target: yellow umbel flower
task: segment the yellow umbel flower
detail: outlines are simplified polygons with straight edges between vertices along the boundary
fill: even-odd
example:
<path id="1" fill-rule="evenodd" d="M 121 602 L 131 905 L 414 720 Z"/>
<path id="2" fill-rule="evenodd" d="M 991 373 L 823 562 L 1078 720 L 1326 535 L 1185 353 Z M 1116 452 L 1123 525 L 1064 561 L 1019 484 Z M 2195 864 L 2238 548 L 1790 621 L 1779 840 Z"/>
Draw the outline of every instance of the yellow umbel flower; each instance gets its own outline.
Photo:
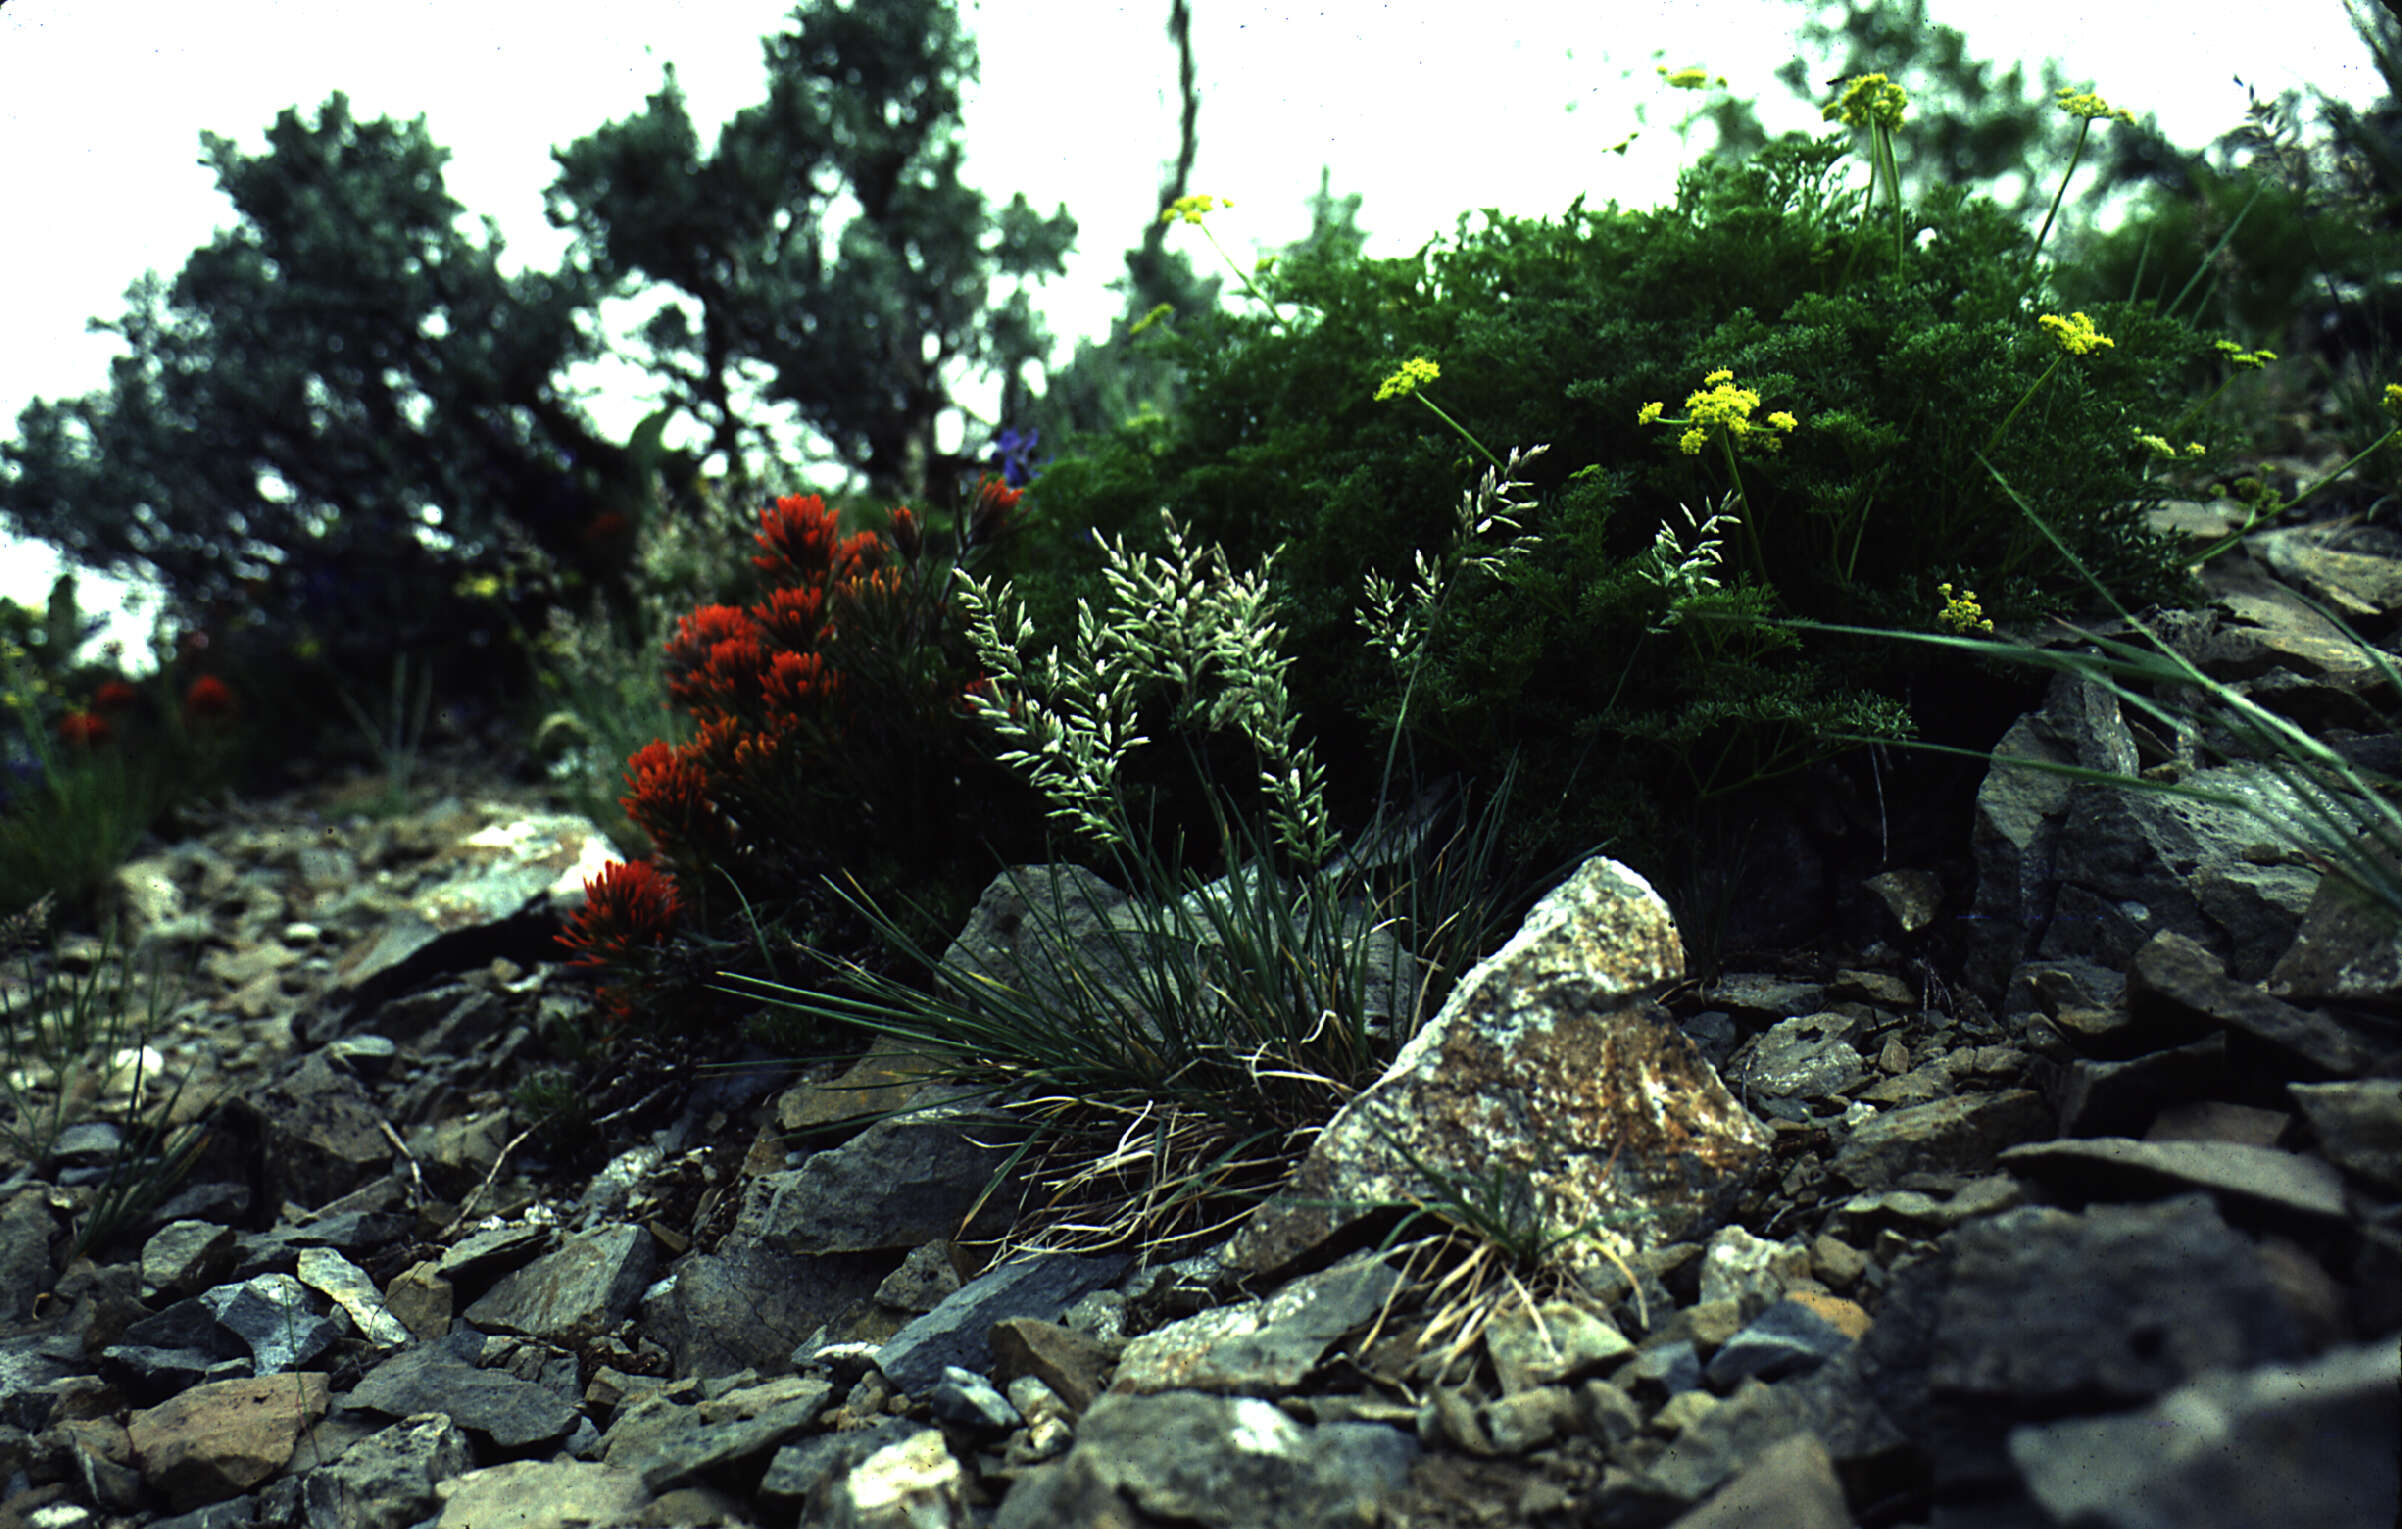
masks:
<path id="1" fill-rule="evenodd" d="M 1205 194 L 1180 197 L 1161 213 L 1159 221 L 1164 224 L 1178 219 L 1196 226 L 1202 225 L 1206 213 L 1219 208 L 1230 208 L 1234 205 L 1231 199 L 1220 198 Z"/>
<path id="2" fill-rule="evenodd" d="M 1984 618 L 1975 591 L 1962 589 L 1956 597 L 1953 584 L 1946 582 L 1938 585 L 1938 590 L 1945 598 L 1945 604 L 1937 616 L 1938 624 L 1955 634 L 1974 630 L 1990 633 L 1994 630 L 1992 622 Z"/>
<path id="3" fill-rule="evenodd" d="M 1704 69 L 1697 67 L 1671 71 L 1664 66 L 1658 66 L 1657 70 L 1668 87 L 1685 90 L 1698 90 L 1714 84 L 1722 89 L 1729 83 L 1724 75 L 1712 76 Z"/>
<path id="4" fill-rule="evenodd" d="M 1377 391 L 1375 401 L 1382 402 L 1394 397 L 1402 397 L 1414 394 L 1421 385 L 1436 380 L 1439 376 L 1439 365 L 1430 359 L 1419 357 L 1404 361 L 1399 370 L 1384 380 Z"/>
<path id="5" fill-rule="evenodd" d="M 2113 107 L 2097 94 L 2063 87 L 2056 91 L 2056 107 L 2065 113 L 2089 120 L 2116 120 L 2132 125 L 2136 120 L 2131 112 Z"/>
<path id="6" fill-rule="evenodd" d="M 1702 388 L 1691 393 L 1685 401 L 1685 417 L 1666 418 L 1663 403 L 1647 403 L 1638 410 L 1637 425 L 1666 423 L 1685 427 L 1678 439 L 1679 450 L 1688 455 L 1699 455 L 1714 430 L 1723 430 L 1732 441 L 1748 443 L 1770 453 L 1781 448 L 1783 435 L 1797 429 L 1798 421 L 1790 411 L 1778 410 L 1754 420 L 1762 399 L 1756 390 L 1736 385 L 1732 370 L 1722 368 L 1705 375 Z"/>
<path id="7" fill-rule="evenodd" d="M 2136 443 L 2159 457 L 2172 458 L 2177 455 L 2176 449 L 2164 438 L 2156 434 L 2136 430 L 2132 433 Z"/>
<path id="8" fill-rule="evenodd" d="M 1891 130 L 1899 127 L 1908 103 L 1907 92 L 1880 72 L 1852 77 L 1842 96 L 1822 109 L 1822 120 L 1840 120 L 1847 125 L 1857 127 L 1874 123 Z"/>
<path id="9" fill-rule="evenodd" d="M 2380 405 L 2398 421 L 2402 421 L 2402 384 L 2389 383 L 2384 388 Z"/>
<path id="10" fill-rule="evenodd" d="M 2054 314 L 2040 315 L 2038 323 L 2052 334 L 2055 341 L 2065 353 L 2075 356 L 2085 356 L 2099 349 L 2114 348 L 2115 342 L 2109 337 L 2100 333 L 2087 315 L 2080 310 L 2065 318 Z"/>

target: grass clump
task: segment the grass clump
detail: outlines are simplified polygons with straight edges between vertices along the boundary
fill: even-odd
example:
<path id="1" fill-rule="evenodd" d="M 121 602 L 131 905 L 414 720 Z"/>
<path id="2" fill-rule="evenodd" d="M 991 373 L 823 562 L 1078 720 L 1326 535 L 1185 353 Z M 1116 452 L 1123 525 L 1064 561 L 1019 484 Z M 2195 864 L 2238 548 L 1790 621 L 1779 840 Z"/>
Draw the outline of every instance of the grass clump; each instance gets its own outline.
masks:
<path id="1" fill-rule="evenodd" d="M 181 1084 L 161 1098 L 155 1080 L 164 1062 L 148 1044 L 169 1004 L 170 987 L 159 964 L 151 966 L 137 1023 L 128 1005 L 132 963 L 104 936 L 80 978 L 70 969 L 81 962 L 50 937 L 53 900 L 47 896 L 0 923 L 0 958 L 20 956 L 22 981 L 0 981 L 0 1127 L 0 1145 L 16 1170 L 53 1171 L 61 1138 L 77 1125 L 108 1120 L 118 1139 L 104 1169 L 77 1187 L 89 1191 L 59 1268 L 148 1215 L 187 1173 L 209 1137 L 205 1118 L 176 1123 Z M 46 963 L 33 953 L 45 941 L 50 947 Z"/>
<path id="2" fill-rule="evenodd" d="M 1078 611 L 1075 642 L 1029 660 L 1034 632 L 1022 608 L 961 574 L 958 592 L 992 679 L 972 703 L 1059 820 L 1104 847 L 1128 900 L 1117 915 L 1097 918 L 1091 898 L 1107 886 L 1071 874 L 1015 881 L 1043 955 L 1010 971 L 926 950 L 865 897 L 853 903 L 934 979 L 922 990 L 844 962 L 844 991 L 804 991 L 751 978 L 730 986 L 781 1007 L 900 1040 L 929 1062 L 967 1077 L 1023 1130 L 1015 1160 L 1035 1212 L 1012 1240 L 1083 1247 L 1135 1239 L 1155 1251 L 1214 1234 L 1277 1181 L 1326 1120 L 1385 1069 L 1460 976 L 1540 888 L 1496 876 L 1507 777 L 1482 814 L 1445 837 L 1405 833 L 1399 807 L 1379 816 L 1341 856 L 1311 751 L 1294 729 L 1280 630 L 1265 591 L 1266 564 L 1238 576 L 1216 555 L 1172 537 L 1170 553 L 1144 558 L 1113 547 L 1106 609 Z M 1176 732 L 1213 808 L 1217 858 L 1231 873 L 1207 883 L 1183 844 L 1136 825 L 1121 766 L 1151 734 Z M 1414 604 L 1387 590 L 1380 635 L 1389 651 L 1413 652 L 1412 621 L 1439 607 L 1466 561 L 1449 553 L 1425 566 Z M 1191 733 L 1232 732 L 1251 749 L 1249 811 L 1216 779 Z M 1470 497 L 1462 524 L 1489 527 L 1521 484 L 1492 475 Z"/>

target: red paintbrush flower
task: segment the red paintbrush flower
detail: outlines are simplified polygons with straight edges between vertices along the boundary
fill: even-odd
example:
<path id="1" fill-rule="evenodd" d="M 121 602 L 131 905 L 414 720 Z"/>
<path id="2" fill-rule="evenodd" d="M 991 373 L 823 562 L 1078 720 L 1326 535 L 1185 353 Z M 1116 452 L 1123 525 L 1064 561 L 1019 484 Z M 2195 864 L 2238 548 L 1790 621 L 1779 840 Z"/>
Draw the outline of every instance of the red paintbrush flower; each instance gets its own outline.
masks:
<path id="1" fill-rule="evenodd" d="M 111 735 L 111 729 L 105 719 L 89 711 L 68 713 L 59 720 L 58 729 L 61 740 L 72 748 L 88 748 L 107 742 Z"/>
<path id="2" fill-rule="evenodd" d="M 664 645 L 669 696 L 688 709 L 728 709 L 729 692 L 740 687 L 740 675 L 727 667 L 740 665 L 742 649 L 728 644 L 758 646 L 761 633 L 748 612 L 736 607 L 712 604 L 679 618 L 675 635 Z"/>
<path id="3" fill-rule="evenodd" d="M 627 966 L 643 952 L 663 945 L 672 937 L 681 917 L 681 900 L 672 878 L 647 860 L 612 864 L 585 883 L 586 903 L 571 919 L 569 929 L 557 937 L 560 944 L 582 952 L 569 964 Z"/>
<path id="4" fill-rule="evenodd" d="M 1002 538 L 1012 530 L 1011 516 L 1025 491 L 1011 488 L 1001 479 L 987 475 L 981 479 L 969 513 L 967 530 L 963 540 L 963 546 L 984 546 Z"/>
<path id="5" fill-rule="evenodd" d="M 702 736 L 679 748 L 656 740 L 629 758 L 624 776 L 631 792 L 619 804 L 654 843 L 672 855 L 708 855 L 724 847 L 727 835 L 710 786 L 705 762 L 716 742 L 710 726 L 704 725 Z"/>
<path id="6" fill-rule="evenodd" d="M 826 603 L 822 587 L 775 589 L 749 612 L 758 631 L 774 648 L 803 653 L 815 648 L 825 631 Z"/>
<path id="7" fill-rule="evenodd" d="M 770 710 L 792 715 L 804 714 L 831 700 L 840 688 L 839 676 L 818 653 L 787 652 L 777 652 L 770 661 L 764 681 L 764 698 Z"/>
<path id="8" fill-rule="evenodd" d="M 187 689 L 183 701 L 183 711 L 187 721 L 196 721 L 231 718 L 238 708 L 232 690 L 215 675 L 203 674 L 195 679 Z"/>
<path id="9" fill-rule="evenodd" d="M 750 560 L 776 585 L 798 589 L 845 577 L 857 568 L 882 559 L 884 544 L 875 533 L 862 531 L 844 539 L 837 534 L 837 515 L 816 495 L 782 497 L 762 515 L 762 529 L 754 538 L 764 551 Z"/>
<path id="10" fill-rule="evenodd" d="M 91 704 L 94 711 L 109 712 L 122 710 L 135 704 L 138 699 L 138 692 L 132 684 L 121 679 L 112 679 L 100 685 L 94 693 Z"/>

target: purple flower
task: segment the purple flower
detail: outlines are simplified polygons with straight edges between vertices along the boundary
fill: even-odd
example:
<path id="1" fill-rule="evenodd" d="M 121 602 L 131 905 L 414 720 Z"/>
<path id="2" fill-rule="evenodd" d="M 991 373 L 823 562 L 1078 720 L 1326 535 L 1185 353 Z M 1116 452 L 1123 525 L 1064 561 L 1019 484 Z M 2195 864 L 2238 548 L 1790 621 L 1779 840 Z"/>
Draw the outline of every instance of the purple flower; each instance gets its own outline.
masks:
<path id="1" fill-rule="evenodd" d="M 1025 487 L 1042 467 L 1049 465 L 1053 458 L 1045 458 L 1040 464 L 1031 460 L 1039 441 L 1039 430 L 1020 432 L 1014 429 L 1003 429 L 996 438 L 991 455 L 985 459 L 985 464 L 1000 469 L 1006 486 L 1014 489 Z"/>

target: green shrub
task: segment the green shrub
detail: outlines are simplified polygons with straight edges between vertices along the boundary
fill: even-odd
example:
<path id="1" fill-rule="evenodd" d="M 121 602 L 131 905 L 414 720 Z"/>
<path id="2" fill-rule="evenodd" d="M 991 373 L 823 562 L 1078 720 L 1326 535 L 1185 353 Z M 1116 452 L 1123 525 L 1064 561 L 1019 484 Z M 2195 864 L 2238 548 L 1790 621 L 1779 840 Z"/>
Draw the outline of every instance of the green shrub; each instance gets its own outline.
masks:
<path id="1" fill-rule="evenodd" d="M 1884 649 L 1690 617 L 1781 615 L 1931 628 L 1946 603 L 1940 584 L 1976 590 L 1995 619 L 2025 621 L 2077 600 L 2077 576 L 1984 470 L 1989 460 L 2113 589 L 2136 602 L 2189 596 L 2173 547 L 2142 528 L 2151 456 L 2134 438 L 2178 417 L 2209 341 L 2142 304 L 2093 304 L 2085 321 L 2106 338 L 2068 353 L 2069 321 L 2049 329 L 2031 233 L 1986 200 L 1947 186 L 1897 213 L 1881 178 L 1877 206 L 1843 185 L 1849 139 L 1786 137 L 1746 162 L 1703 161 L 1683 176 L 1673 205 L 1645 213 L 1572 205 L 1559 220 L 1488 216 L 1408 258 L 1279 261 L 1253 284 L 1262 312 L 1172 319 L 1147 340 L 1187 368 L 1183 412 L 1070 443 L 1039 486 L 1049 520 L 1155 552 L 1162 507 L 1240 566 L 1275 551 L 1296 650 L 1314 655 L 1292 681 L 1296 707 L 1315 724 L 1340 817 L 1363 820 L 1399 689 L 1393 669 L 1357 643 L 1363 571 L 1398 579 L 1442 535 L 1450 500 L 1488 442 L 1552 442 L 1533 479 L 1541 548 L 1506 577 L 1465 586 L 1440 630 L 1408 725 L 1431 773 L 1516 751 L 1525 770 L 1510 852 L 1539 859 L 1613 835 L 1639 845 L 1704 801 L 1780 776 L 1829 753 L 1820 733 L 1905 734 L 1901 687 L 1928 664 Z M 1065 555 L 1016 579 L 1038 625 L 1056 627 L 1098 586 L 1091 555 Z M 1662 576 L 1694 550 L 1677 540 L 1711 504 L 1724 514 L 1719 587 L 1680 588 Z M 1697 454 L 1679 448 L 1692 410 L 1723 393 L 1750 400 Z M 1413 360 L 1436 367 L 1414 399 L 1378 395 Z"/>

